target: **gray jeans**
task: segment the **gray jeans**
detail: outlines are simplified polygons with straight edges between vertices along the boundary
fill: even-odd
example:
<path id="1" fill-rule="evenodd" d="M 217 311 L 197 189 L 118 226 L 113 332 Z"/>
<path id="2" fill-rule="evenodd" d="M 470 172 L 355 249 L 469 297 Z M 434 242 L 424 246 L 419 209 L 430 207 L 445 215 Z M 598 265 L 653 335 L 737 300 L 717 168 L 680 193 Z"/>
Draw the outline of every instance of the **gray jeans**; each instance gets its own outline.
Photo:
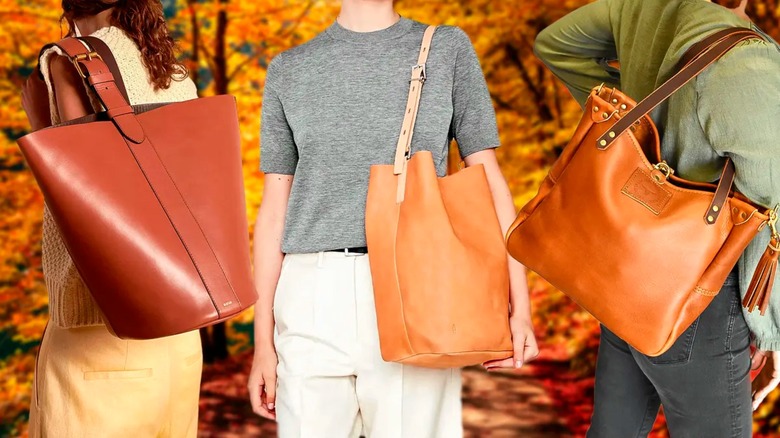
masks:
<path id="1" fill-rule="evenodd" d="M 603 326 L 596 375 L 594 409 L 591 426 L 587 434 L 588 438 L 623 438 L 646 437 L 651 430 L 659 410 L 659 406 L 663 405 L 671 438 L 740 438 L 752 436 L 751 386 L 749 377 L 750 359 L 750 334 L 741 310 L 737 276 L 732 273 L 717 296 L 701 316 L 683 333 L 670 350 L 657 357 L 649 357 L 638 352 Z"/>

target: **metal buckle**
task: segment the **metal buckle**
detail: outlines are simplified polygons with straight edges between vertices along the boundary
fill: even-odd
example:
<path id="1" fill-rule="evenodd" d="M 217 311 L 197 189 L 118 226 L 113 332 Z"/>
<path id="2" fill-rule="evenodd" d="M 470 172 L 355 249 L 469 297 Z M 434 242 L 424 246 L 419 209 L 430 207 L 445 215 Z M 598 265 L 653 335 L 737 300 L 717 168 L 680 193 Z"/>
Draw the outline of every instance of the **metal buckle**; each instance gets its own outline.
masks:
<path id="1" fill-rule="evenodd" d="M 76 55 L 75 57 L 71 58 L 71 62 L 73 63 L 82 79 L 86 79 L 87 76 L 82 69 L 79 63 L 86 60 L 90 61 L 94 59 L 98 59 L 104 61 L 100 54 L 95 51 L 92 51 L 87 53 L 83 54 Z"/>
<path id="2" fill-rule="evenodd" d="M 653 166 L 655 169 L 663 173 L 667 179 L 672 175 L 674 174 L 674 170 L 664 161 L 661 162 Z"/>
<path id="3" fill-rule="evenodd" d="M 418 64 L 413 67 L 412 68 L 412 72 L 413 76 L 416 69 L 421 69 L 420 79 L 410 79 L 410 82 L 414 80 L 418 80 L 421 84 L 425 82 L 427 78 L 426 65 L 427 64 Z"/>
<path id="4" fill-rule="evenodd" d="M 777 223 L 779 218 L 780 212 L 780 203 L 774 209 L 769 212 L 769 217 L 768 224 L 770 228 L 771 233 L 771 237 L 776 241 L 779 248 L 774 250 L 780 251 L 780 233 L 777 228 Z"/>

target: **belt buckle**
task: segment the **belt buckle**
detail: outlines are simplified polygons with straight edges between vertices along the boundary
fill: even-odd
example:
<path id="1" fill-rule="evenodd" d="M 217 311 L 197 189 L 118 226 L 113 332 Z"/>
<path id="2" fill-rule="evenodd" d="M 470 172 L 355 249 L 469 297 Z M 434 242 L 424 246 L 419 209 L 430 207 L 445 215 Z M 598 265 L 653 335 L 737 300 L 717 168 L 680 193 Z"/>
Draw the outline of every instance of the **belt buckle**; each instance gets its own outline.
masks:
<path id="1" fill-rule="evenodd" d="M 344 248 L 344 255 L 347 257 L 357 257 L 365 255 L 365 254 L 357 252 L 351 252 L 350 253 L 349 248 Z"/>

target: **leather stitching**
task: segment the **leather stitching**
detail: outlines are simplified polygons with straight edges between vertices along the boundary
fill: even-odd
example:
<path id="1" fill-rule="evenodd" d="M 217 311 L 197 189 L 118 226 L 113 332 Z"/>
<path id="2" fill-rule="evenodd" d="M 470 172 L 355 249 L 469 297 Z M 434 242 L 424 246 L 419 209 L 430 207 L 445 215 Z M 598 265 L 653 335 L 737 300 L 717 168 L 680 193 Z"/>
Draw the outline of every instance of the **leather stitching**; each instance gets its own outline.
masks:
<path id="1" fill-rule="evenodd" d="M 717 296 L 720 291 L 715 291 L 703 288 L 699 286 L 698 286 L 693 290 L 700 295 L 712 297 Z"/>

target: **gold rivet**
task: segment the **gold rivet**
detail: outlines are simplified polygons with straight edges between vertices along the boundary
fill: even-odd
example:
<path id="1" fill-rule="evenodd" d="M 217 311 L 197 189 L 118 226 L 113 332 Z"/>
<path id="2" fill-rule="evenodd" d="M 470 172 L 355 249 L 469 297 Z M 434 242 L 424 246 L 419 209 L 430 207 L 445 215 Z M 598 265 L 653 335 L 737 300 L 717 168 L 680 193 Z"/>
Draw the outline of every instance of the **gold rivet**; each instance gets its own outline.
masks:
<path id="1" fill-rule="evenodd" d="M 715 221 L 713 220 L 715 220 L 713 216 L 708 216 L 707 220 L 711 223 Z"/>
<path id="2" fill-rule="evenodd" d="M 741 214 L 741 218 L 744 219 L 748 218 L 747 217 L 747 213 L 743 212 Z"/>
<path id="3" fill-rule="evenodd" d="M 627 105 L 625 104 L 623 104 L 619 107 L 624 110 L 627 109 Z"/>
<path id="4" fill-rule="evenodd" d="M 605 113 L 602 114 L 602 117 L 605 119 L 609 118 L 609 114 L 605 112 Z"/>
<path id="5" fill-rule="evenodd" d="M 599 111 L 599 107 L 598 106 L 594 106 L 593 109 L 594 112 L 598 112 Z"/>
<path id="6" fill-rule="evenodd" d="M 613 104 L 617 104 L 618 103 L 618 99 L 613 99 L 612 102 Z"/>
<path id="7" fill-rule="evenodd" d="M 612 132 L 608 132 L 610 133 L 608 134 L 610 138 L 615 138 L 616 135 L 614 131 L 610 131 Z"/>
<path id="8" fill-rule="evenodd" d="M 738 214 L 739 213 L 739 209 L 736 207 L 735 206 L 732 210 L 734 214 Z"/>
<path id="9" fill-rule="evenodd" d="M 713 206 L 712 210 L 715 212 L 717 212 L 721 209 L 717 206 Z"/>
<path id="10" fill-rule="evenodd" d="M 606 140 L 602 140 L 598 143 L 602 146 L 606 146 L 607 145 L 607 141 Z"/>

